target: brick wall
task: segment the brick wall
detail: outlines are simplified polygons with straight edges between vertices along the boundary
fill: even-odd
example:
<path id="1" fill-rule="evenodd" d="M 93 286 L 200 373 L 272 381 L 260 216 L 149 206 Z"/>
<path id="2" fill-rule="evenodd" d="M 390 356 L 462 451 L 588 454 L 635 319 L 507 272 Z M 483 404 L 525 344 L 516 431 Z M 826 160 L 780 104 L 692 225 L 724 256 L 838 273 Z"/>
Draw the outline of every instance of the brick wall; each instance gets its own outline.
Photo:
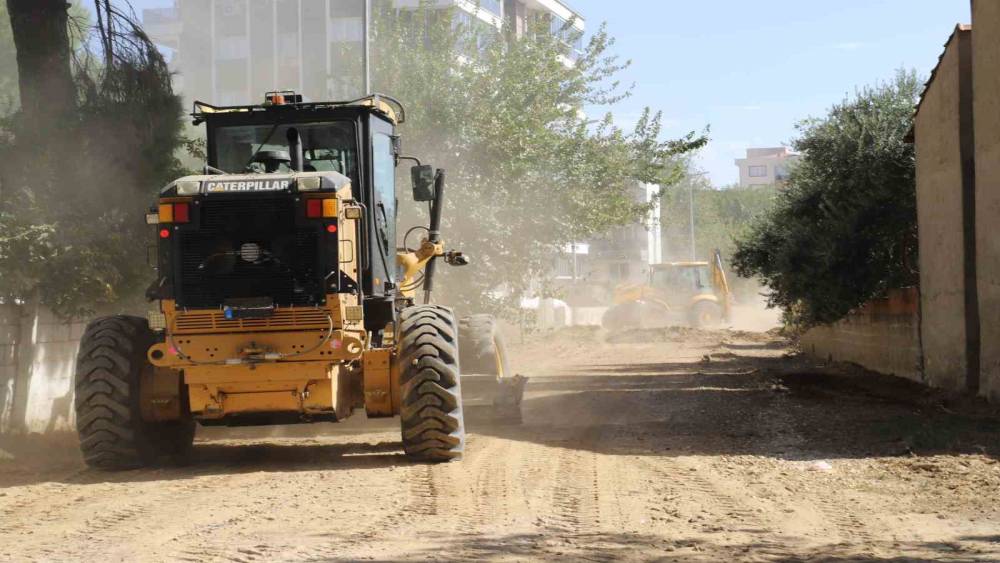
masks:
<path id="1" fill-rule="evenodd" d="M 923 373 L 920 341 L 919 294 L 916 289 L 893 290 L 886 299 L 873 301 L 837 323 L 814 328 L 803 335 L 800 342 L 803 352 L 825 360 L 854 363 L 872 371 L 899 376 L 921 383 L 926 383 Z"/>

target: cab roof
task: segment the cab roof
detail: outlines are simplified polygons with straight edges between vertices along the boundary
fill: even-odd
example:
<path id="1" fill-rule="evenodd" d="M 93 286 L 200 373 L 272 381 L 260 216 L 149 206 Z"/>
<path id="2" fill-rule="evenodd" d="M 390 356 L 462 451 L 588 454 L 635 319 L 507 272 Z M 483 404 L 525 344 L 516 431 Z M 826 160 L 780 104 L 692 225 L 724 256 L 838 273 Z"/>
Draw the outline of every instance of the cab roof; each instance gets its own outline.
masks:
<path id="1" fill-rule="evenodd" d="M 405 123 L 405 110 L 401 102 L 390 96 L 382 94 L 376 94 L 348 101 L 316 102 L 301 102 L 302 96 L 287 92 L 271 92 L 266 95 L 265 103 L 256 105 L 216 106 L 205 102 L 195 101 L 191 115 L 194 119 L 194 124 L 198 125 L 215 117 L 225 116 L 230 117 L 241 114 L 249 115 L 273 112 L 311 111 L 354 108 L 361 111 L 379 114 L 395 124 Z"/>

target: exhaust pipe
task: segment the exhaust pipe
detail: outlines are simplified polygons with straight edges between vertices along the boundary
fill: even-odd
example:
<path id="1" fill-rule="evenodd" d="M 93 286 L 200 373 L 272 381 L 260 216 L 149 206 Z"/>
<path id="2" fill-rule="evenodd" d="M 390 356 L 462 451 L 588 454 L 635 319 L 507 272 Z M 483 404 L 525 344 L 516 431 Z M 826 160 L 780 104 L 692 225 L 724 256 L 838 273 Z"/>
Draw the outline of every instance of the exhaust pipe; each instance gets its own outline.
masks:
<path id="1" fill-rule="evenodd" d="M 304 163 L 302 143 L 298 130 L 294 127 L 288 129 L 286 135 L 289 144 L 290 162 L 290 166 L 293 171 L 300 172 L 304 171 Z"/>

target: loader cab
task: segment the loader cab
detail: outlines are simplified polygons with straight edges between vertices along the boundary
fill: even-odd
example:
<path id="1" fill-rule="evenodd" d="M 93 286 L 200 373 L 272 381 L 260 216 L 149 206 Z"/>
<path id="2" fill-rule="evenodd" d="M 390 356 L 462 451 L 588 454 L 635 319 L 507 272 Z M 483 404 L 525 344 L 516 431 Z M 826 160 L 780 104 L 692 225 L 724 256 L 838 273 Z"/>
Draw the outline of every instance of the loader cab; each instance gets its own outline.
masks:
<path id="1" fill-rule="evenodd" d="M 395 180 L 396 146 L 395 126 L 404 114 L 378 96 L 350 102 L 302 103 L 300 95 L 270 93 L 264 105 L 228 107 L 218 107 L 195 102 L 195 124 L 206 124 L 208 171 L 229 174 L 293 174 L 297 172 L 334 172 L 350 178 L 354 198 L 361 204 L 367 216 L 363 222 L 361 268 L 357 283 L 364 297 L 366 325 L 373 329 L 383 326 L 393 318 L 393 305 L 398 286 L 396 267 L 396 221 L 397 205 Z"/>
<path id="2" fill-rule="evenodd" d="M 713 293 L 712 280 L 709 264 L 704 262 L 691 262 L 689 263 L 674 263 L 659 265 L 651 269 L 650 276 L 650 285 L 656 288 L 689 294 L 706 294 Z"/>

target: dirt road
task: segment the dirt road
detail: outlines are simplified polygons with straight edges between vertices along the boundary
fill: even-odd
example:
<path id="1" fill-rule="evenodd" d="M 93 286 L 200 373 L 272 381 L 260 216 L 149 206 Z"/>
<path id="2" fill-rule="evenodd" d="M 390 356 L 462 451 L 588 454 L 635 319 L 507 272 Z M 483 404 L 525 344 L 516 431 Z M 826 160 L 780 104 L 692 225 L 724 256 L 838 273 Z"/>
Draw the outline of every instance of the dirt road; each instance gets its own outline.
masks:
<path id="1" fill-rule="evenodd" d="M 15 450 L 16 460 L 0 460 L 0 560 L 187 561 L 491 560 L 830 561 L 1000 561 L 1000 420 L 981 406 L 948 403 L 911 386 L 837 369 L 821 368 L 787 355 L 787 344 L 775 337 L 751 334 L 656 331 L 633 334 L 610 343 L 600 334 L 585 331 L 515 348 L 515 360 L 532 379 L 522 427 L 490 427 L 471 421 L 466 460 L 437 466 L 410 464 L 401 454 L 393 421 L 321 427 L 327 434 L 307 437 L 201 434 L 193 466 L 108 474 L 84 470 L 71 450 Z"/>

